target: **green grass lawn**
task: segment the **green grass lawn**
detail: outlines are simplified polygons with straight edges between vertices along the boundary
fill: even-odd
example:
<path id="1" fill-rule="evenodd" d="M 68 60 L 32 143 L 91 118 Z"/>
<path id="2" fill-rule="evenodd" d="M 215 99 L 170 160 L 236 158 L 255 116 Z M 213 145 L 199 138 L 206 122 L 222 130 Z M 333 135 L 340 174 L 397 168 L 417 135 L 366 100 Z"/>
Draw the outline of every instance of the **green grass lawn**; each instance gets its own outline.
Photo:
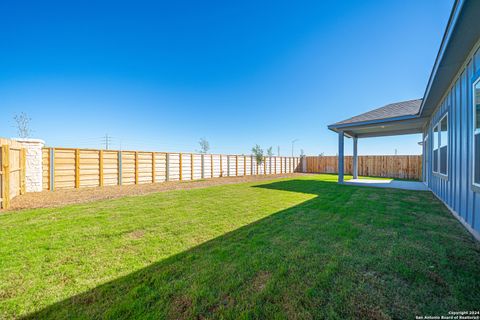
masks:
<path id="1" fill-rule="evenodd" d="M 480 247 L 431 193 L 337 185 L 333 175 L 314 175 L 295 178 L 161 193 L 48 209 L 0 213 L 0 319 L 24 317 L 37 319 L 108 318 L 112 319 L 213 318 L 344 319 L 348 318 L 411 319 L 416 315 L 437 315 L 454 310 L 478 310 L 480 303 Z"/>

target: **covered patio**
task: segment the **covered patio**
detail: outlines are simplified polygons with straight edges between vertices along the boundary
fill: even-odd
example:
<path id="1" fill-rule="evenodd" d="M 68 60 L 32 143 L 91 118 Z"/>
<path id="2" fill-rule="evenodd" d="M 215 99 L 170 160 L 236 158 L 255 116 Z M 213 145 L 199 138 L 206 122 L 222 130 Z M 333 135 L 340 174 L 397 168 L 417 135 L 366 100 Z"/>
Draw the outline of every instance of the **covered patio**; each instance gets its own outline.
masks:
<path id="1" fill-rule="evenodd" d="M 408 183 L 405 181 L 371 180 L 359 179 L 358 174 L 358 139 L 365 138 L 379 137 L 421 133 L 428 118 L 420 116 L 420 111 L 422 99 L 416 99 L 390 104 L 356 116 L 336 123 L 327 127 L 338 134 L 338 182 L 356 185 L 366 185 L 376 187 L 382 187 L 406 189 L 417 190 L 428 190 L 422 182 L 415 183 L 415 182 Z M 345 154 L 344 141 L 345 137 L 353 139 L 353 166 L 352 170 L 353 180 L 345 182 L 344 178 L 345 174 L 344 161 Z"/>
<path id="2" fill-rule="evenodd" d="M 426 185 L 422 182 L 414 181 L 406 181 L 390 179 L 378 179 L 380 180 L 372 179 L 366 179 L 359 178 L 354 179 L 343 182 L 348 185 L 361 186 L 383 188 L 388 188 L 408 190 L 421 191 L 427 191 L 428 189 Z"/>

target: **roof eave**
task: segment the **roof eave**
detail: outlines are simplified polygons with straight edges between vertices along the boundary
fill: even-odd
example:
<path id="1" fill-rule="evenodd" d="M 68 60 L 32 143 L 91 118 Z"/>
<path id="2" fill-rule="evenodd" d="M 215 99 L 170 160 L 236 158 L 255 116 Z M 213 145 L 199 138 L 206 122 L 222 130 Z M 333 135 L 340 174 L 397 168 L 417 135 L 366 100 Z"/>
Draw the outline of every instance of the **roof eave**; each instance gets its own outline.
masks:
<path id="1" fill-rule="evenodd" d="M 347 129 L 350 127 L 355 127 L 364 125 L 368 125 L 384 123 L 397 121 L 414 119 L 420 117 L 418 113 L 414 115 L 407 115 L 403 116 L 395 117 L 380 119 L 365 121 L 356 122 L 341 124 L 333 124 L 328 126 L 329 129 L 336 132 L 343 131 L 342 129 Z"/>

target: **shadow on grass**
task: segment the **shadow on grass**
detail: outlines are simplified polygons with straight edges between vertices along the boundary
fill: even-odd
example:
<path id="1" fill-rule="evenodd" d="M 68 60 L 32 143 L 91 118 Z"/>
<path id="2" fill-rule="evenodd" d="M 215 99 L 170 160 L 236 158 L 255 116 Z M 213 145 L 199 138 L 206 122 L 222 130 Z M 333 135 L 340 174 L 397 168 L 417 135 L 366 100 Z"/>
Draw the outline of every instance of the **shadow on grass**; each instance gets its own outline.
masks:
<path id="1" fill-rule="evenodd" d="M 315 198 L 260 220 L 142 269 L 50 306 L 25 318 L 32 319 L 67 318 L 155 319 L 208 318 L 390 318 L 411 318 L 414 314 L 429 313 L 438 314 L 452 310 L 474 310 L 480 303 L 480 253 L 476 244 L 431 194 L 387 189 L 376 189 L 339 185 L 335 183 L 300 179 L 255 185 L 256 188 L 315 194 Z"/>

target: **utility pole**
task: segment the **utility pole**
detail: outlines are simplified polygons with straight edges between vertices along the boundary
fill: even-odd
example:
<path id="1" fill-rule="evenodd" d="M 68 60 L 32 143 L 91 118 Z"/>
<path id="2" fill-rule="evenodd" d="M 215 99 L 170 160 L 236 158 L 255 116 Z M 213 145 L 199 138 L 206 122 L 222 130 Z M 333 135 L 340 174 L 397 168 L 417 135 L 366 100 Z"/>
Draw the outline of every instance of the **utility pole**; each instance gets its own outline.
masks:
<path id="1" fill-rule="evenodd" d="M 292 140 L 292 157 L 294 157 L 294 146 L 295 142 L 296 142 L 300 139 L 296 139 Z"/>
<path id="2" fill-rule="evenodd" d="M 104 140 L 102 144 L 104 145 L 106 150 L 109 150 L 109 146 L 111 142 L 111 137 L 107 135 L 109 134 L 105 134 L 105 137 L 103 138 Z"/>

